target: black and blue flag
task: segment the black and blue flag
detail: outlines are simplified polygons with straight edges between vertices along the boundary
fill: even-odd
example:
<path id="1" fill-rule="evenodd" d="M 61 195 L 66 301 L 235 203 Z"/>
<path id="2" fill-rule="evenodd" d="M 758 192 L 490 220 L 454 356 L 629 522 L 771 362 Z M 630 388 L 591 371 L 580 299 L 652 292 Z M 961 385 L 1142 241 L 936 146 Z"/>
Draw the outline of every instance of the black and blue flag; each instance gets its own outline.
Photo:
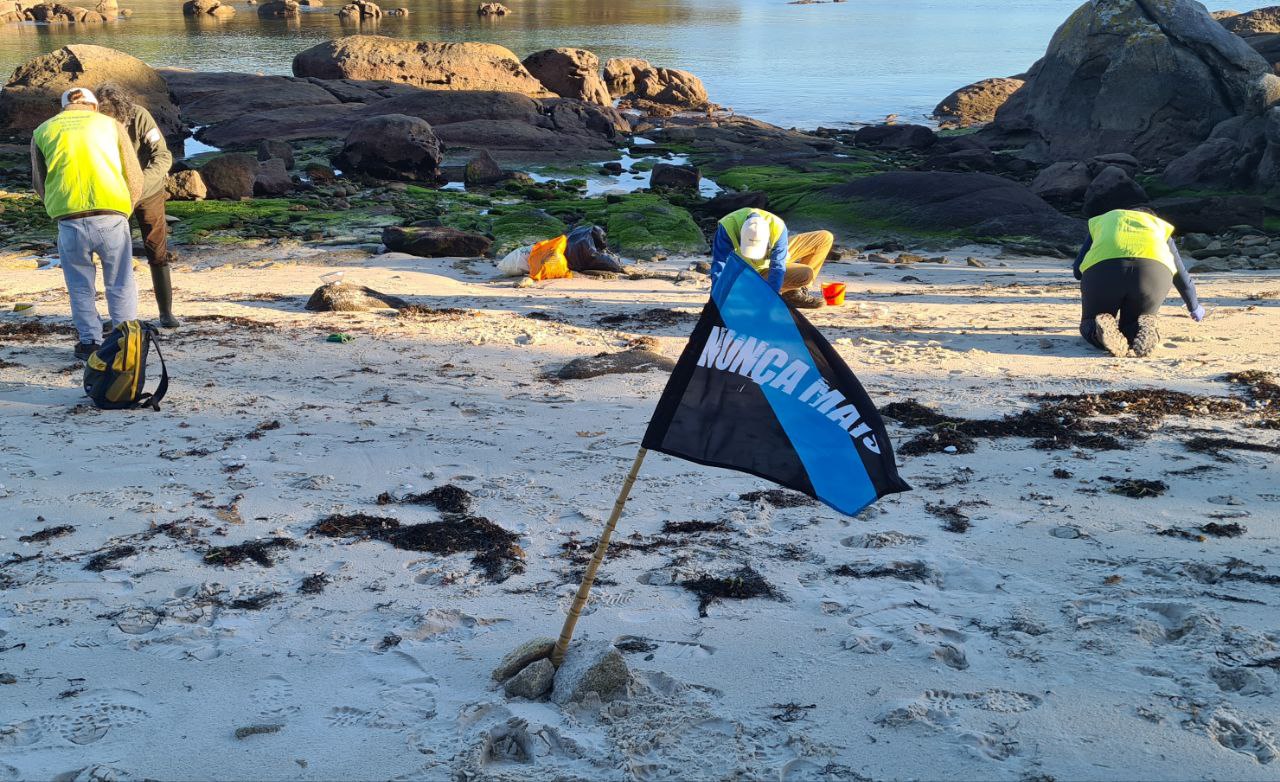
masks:
<path id="1" fill-rule="evenodd" d="M 761 276 L 735 256 L 713 284 L 711 296 L 659 402 L 642 443 L 645 448 L 703 464 L 749 473 L 812 496 L 844 514 L 855 514 L 880 497 L 911 489 L 899 476 L 883 421 L 863 388 L 833 348 L 809 322 L 786 305 Z"/>

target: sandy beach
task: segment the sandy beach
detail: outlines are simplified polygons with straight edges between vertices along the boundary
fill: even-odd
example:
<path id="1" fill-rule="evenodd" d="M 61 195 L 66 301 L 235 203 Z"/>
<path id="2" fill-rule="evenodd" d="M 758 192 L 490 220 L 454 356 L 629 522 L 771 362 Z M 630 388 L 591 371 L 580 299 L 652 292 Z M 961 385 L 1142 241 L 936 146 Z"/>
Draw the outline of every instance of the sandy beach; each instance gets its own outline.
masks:
<path id="1" fill-rule="evenodd" d="M 1164 346 L 1153 360 L 1105 358 L 1077 337 L 1078 291 L 1065 260 L 950 251 L 945 264 L 830 263 L 822 277 L 849 285 L 849 304 L 812 314 L 882 409 L 911 399 L 949 418 L 997 420 L 1047 403 L 1028 396 L 1164 389 L 1213 399 L 1099 397 L 1072 408 L 1093 434 L 1053 449 L 1031 437 L 977 435 L 931 449 L 927 428 L 889 420 L 904 478 L 915 488 L 850 519 L 787 492 L 741 498 L 772 486 L 747 476 L 650 455 L 578 634 L 619 644 L 633 675 L 627 698 L 566 707 L 506 698 L 489 676 L 503 654 L 530 636 L 554 635 L 667 376 L 661 370 L 558 381 L 553 373 L 569 361 L 643 344 L 675 359 L 707 295 L 707 280 L 682 257 L 645 265 L 652 279 L 573 278 L 524 289 L 494 278 L 492 263 L 285 245 L 259 249 L 186 249 L 173 277 L 185 326 L 162 339 L 174 383 L 160 413 L 95 411 L 81 394 L 61 273 L 5 258 L 0 310 L 34 301 L 39 316 L 3 315 L 0 324 L 0 780 L 283 779 L 625 780 L 1102 779 L 1275 779 L 1280 751 L 1280 479 L 1266 386 L 1228 382 L 1227 374 L 1280 369 L 1280 274 L 1200 275 L 1210 318 L 1197 326 L 1171 297 L 1162 318 Z M 409 524 L 450 523 L 433 505 L 401 501 L 438 488 L 467 509 L 471 546 L 446 555 L 435 540 L 414 549 L 359 535 L 332 537 L 335 513 Z M 302 308 L 326 272 L 416 304 L 413 312 L 313 313 Z M 754 598 L 702 600 L 693 586 L 728 575 Z M 155 314 L 143 268 L 143 317 Z"/>

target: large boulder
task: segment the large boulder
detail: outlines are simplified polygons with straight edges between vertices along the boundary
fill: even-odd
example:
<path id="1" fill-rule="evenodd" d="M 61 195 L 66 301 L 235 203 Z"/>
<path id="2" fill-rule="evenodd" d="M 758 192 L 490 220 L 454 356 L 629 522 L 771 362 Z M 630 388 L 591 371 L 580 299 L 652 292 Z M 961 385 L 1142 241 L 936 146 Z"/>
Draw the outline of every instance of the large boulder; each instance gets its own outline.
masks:
<path id="1" fill-rule="evenodd" d="M 354 123 L 368 117 L 399 114 L 426 120 L 440 140 L 454 147 L 510 154 L 510 160 L 601 160 L 614 154 L 626 121 L 612 108 L 559 97 L 539 100 L 513 92 L 424 90 L 394 85 L 231 74 L 219 74 L 211 81 L 201 81 L 196 74 L 174 71 L 165 73 L 189 121 L 220 119 L 197 132 L 199 140 L 216 148 L 255 147 L 262 138 L 286 141 L 301 139 L 345 138 Z M 354 95 L 365 97 L 366 101 L 333 102 Z M 244 90 L 233 88 L 236 81 L 249 86 Z M 323 87 L 337 87 L 326 94 Z"/>
<path id="2" fill-rule="evenodd" d="M 1260 228 L 1264 226 L 1266 211 L 1264 199 L 1260 196 L 1246 195 L 1164 197 L 1153 201 L 1150 205 L 1155 212 L 1172 224 L 1181 232 L 1195 232 L 1213 234 L 1221 233 L 1234 226 L 1248 225 Z"/>
<path id="3" fill-rule="evenodd" d="M 368 35 L 353 35 L 321 43 L 298 54 L 292 62 L 295 76 L 328 79 L 356 79 L 393 81 L 431 90 L 485 90 L 514 92 L 536 97 L 550 97 L 551 93 L 530 74 L 511 51 L 495 44 L 469 42 L 464 43 L 423 42 Z"/>
<path id="4" fill-rule="evenodd" d="M 487 151 L 481 150 L 466 163 L 464 171 L 464 182 L 468 185 L 486 185 L 495 183 L 504 179 L 508 175 Z"/>
<path id="5" fill-rule="evenodd" d="M 1093 178 L 1089 173 L 1087 164 L 1079 161 L 1072 162 L 1062 161 L 1052 164 L 1039 172 L 1030 185 L 1031 192 L 1052 204 L 1065 207 L 1080 203 Z"/>
<path id="6" fill-rule="evenodd" d="M 936 141 L 936 134 L 928 127 L 910 124 L 886 124 L 860 128 L 854 135 L 854 140 L 858 145 L 894 149 L 924 150 L 932 146 Z"/>
<path id="7" fill-rule="evenodd" d="M 1029 72 L 1026 84 L 1001 107 L 986 134 L 1003 144 L 1027 144 L 1030 152 L 1046 160 L 1083 159 L 1102 152 L 1127 151 L 1144 160 L 1166 162 L 1182 154 L 1206 138 L 1216 124 L 1234 115 L 1260 115 L 1280 94 L 1280 82 L 1268 63 L 1242 40 L 1226 30 L 1194 0 L 1092 0 L 1081 6 L 1055 33 L 1045 57 Z"/>
<path id="8" fill-rule="evenodd" d="M 297 19 L 301 14 L 301 5 L 295 0 L 272 0 L 258 6 L 257 12 L 260 19 Z"/>
<path id="9" fill-rule="evenodd" d="M 654 189 L 665 189 L 684 190 L 692 192 L 698 192 L 701 179 L 700 171 L 697 167 L 664 163 L 656 163 L 652 169 L 650 187 Z"/>
<path id="10" fill-rule="evenodd" d="M 271 158 L 259 162 L 259 167 L 255 177 L 253 191 L 255 195 L 272 197 L 285 195 L 293 191 L 294 184 L 285 165 L 285 161 L 279 158 Z"/>
<path id="11" fill-rule="evenodd" d="M 634 58 L 614 58 L 605 63 L 604 80 L 611 96 L 618 99 L 646 104 L 657 104 L 686 109 L 702 109 L 709 105 L 707 92 L 701 80 L 690 72 L 654 66 L 645 60 Z"/>
<path id="12" fill-rule="evenodd" d="M 353 126 L 347 136 L 342 151 L 334 160 L 335 165 L 349 173 L 358 173 L 381 179 L 434 183 L 441 182 L 440 165 L 442 155 L 439 140 L 429 124 L 420 118 L 397 114 L 362 119 Z"/>
<path id="13" fill-rule="evenodd" d="M 1067 217 L 1022 185 L 998 176 L 982 173 L 924 172 L 890 172 L 861 178 L 823 191 L 820 199 L 873 218 L 877 223 L 889 222 L 907 229 L 934 233 L 953 232 L 976 238 L 1035 237 L 1045 242 L 1062 246 L 1078 243 L 1084 231 L 1082 221 Z"/>
<path id="14" fill-rule="evenodd" d="M 1227 137 L 1211 137 L 1185 154 L 1171 161 L 1165 169 L 1162 176 L 1165 183 L 1173 188 L 1208 189 L 1233 187 L 1243 183 L 1236 182 L 1235 164 L 1246 152 L 1237 141 Z"/>
<path id="15" fill-rule="evenodd" d="M 265 161 L 275 158 L 281 160 L 287 170 L 294 169 L 295 160 L 292 146 L 287 142 L 276 140 L 265 139 L 258 144 L 257 153 L 258 161 Z"/>
<path id="16" fill-rule="evenodd" d="M 1127 209 L 1145 205 L 1149 200 L 1145 190 L 1129 176 L 1125 170 L 1117 166 L 1108 166 L 1099 173 L 1090 184 L 1083 197 L 1083 213 L 1087 219 L 1117 209 Z"/>
<path id="17" fill-rule="evenodd" d="M 332 106 L 341 102 L 331 92 L 308 81 L 284 77 L 226 72 L 198 72 L 163 69 L 159 72 L 179 104 L 182 119 L 193 125 L 206 126 L 258 112 L 276 109 L 309 106 Z"/>
<path id="18" fill-rule="evenodd" d="M 182 170 L 169 175 L 166 184 L 166 192 L 169 200 L 204 200 L 209 193 L 198 170 Z"/>
<path id="19" fill-rule="evenodd" d="M 72 24 L 101 24 L 116 18 L 115 14 L 107 15 L 97 10 L 92 10 L 77 6 L 70 6 L 54 2 L 50 2 L 31 6 L 8 17 L 12 21 L 32 21 L 51 25 Z"/>
<path id="20" fill-rule="evenodd" d="M 1022 79 L 1010 78 L 989 78 L 961 88 L 952 93 L 940 102 L 934 110 L 934 117 L 946 125 L 968 127 L 989 123 L 994 120 L 997 110 L 1019 89 L 1026 83 Z"/>
<path id="21" fill-rule="evenodd" d="M 230 153 L 213 157 L 202 165 L 199 170 L 200 176 L 205 184 L 208 198 L 228 200 L 238 200 L 252 196 L 259 169 L 259 163 L 255 156 L 243 153 Z"/>
<path id="22" fill-rule="evenodd" d="M 182 7 L 183 15 L 189 17 L 212 16 L 218 18 L 227 18 L 235 14 L 234 6 L 224 4 L 219 0 L 187 0 Z"/>
<path id="23" fill-rule="evenodd" d="M 486 236 L 443 226 L 422 226 L 394 227 L 383 228 L 382 241 L 390 251 L 406 253 L 423 257 L 480 257 L 485 255 L 492 245 L 492 239 Z"/>
<path id="24" fill-rule="evenodd" d="M 357 0 L 343 6 L 337 13 L 341 22 L 358 22 L 380 19 L 384 14 L 380 6 L 367 0 Z"/>
<path id="25" fill-rule="evenodd" d="M 28 133 L 59 110 L 60 94 L 72 87 L 87 87 L 93 89 L 105 82 L 113 82 L 129 90 L 151 113 L 164 134 L 173 143 L 179 143 L 186 133 L 177 108 L 170 99 L 168 87 L 155 70 L 139 59 L 115 50 L 95 45 L 72 44 L 32 59 L 17 68 L 0 94 L 0 129 Z"/>
<path id="26" fill-rule="evenodd" d="M 600 64 L 596 55 L 583 49 L 557 48 L 540 51 L 530 55 L 523 61 L 524 67 L 550 91 L 564 98 L 571 98 L 604 106 L 612 106 L 612 99 L 603 79 L 600 74 Z"/>
<path id="27" fill-rule="evenodd" d="M 1269 34 L 1280 33 L 1280 6 L 1270 6 L 1228 16 L 1218 19 L 1219 24 L 1231 32 L 1243 37 L 1261 34 Z"/>

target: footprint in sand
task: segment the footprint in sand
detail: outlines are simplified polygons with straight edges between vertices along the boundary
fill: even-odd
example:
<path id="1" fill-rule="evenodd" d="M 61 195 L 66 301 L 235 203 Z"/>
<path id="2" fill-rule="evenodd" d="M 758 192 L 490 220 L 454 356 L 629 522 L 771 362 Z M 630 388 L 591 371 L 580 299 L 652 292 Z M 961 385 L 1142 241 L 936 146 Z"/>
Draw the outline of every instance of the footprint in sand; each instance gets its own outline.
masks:
<path id="1" fill-rule="evenodd" d="M 83 694 L 81 701 L 76 703 L 67 714 L 43 715 L 0 727 L 0 749 L 12 750 L 35 749 L 63 746 L 64 742 L 81 746 L 96 743 L 106 738 L 114 731 L 137 724 L 150 716 L 143 709 L 121 702 L 123 697 L 140 703 L 142 697 L 127 690 Z"/>
<path id="2" fill-rule="evenodd" d="M 1243 718 L 1228 710 L 1222 709 L 1215 712 L 1206 724 L 1209 735 L 1216 742 L 1226 748 L 1239 753 L 1253 756 L 1262 764 L 1270 763 L 1280 756 L 1280 743 L 1274 733 L 1263 724 Z"/>
<path id="3" fill-rule="evenodd" d="M 843 546 L 854 548 L 885 548 L 919 544 L 925 542 L 925 538 L 917 536 L 894 531 L 884 531 L 856 535 L 845 538 L 840 542 Z"/>
<path id="4" fill-rule="evenodd" d="M 289 680 L 279 675 L 270 675 L 260 680 L 254 687 L 251 697 L 253 703 L 261 709 L 258 715 L 257 721 L 264 724 L 273 723 L 283 723 L 301 712 L 301 707 L 295 703 L 295 689 Z"/>
<path id="5" fill-rule="evenodd" d="M 943 690 L 932 690 L 924 692 L 923 699 L 930 707 L 945 711 L 953 711 L 966 708 L 970 708 L 999 713 L 1019 713 L 1029 711 L 1041 705 L 1042 699 L 1034 695 L 999 689 L 991 689 L 974 693 L 956 693 Z"/>
<path id="6" fill-rule="evenodd" d="M 715 647 L 693 642 L 670 641 L 626 635 L 617 639 L 613 645 L 625 654 L 642 654 L 645 661 L 658 660 L 683 660 L 707 658 L 715 653 Z"/>
<path id="7" fill-rule="evenodd" d="M 962 647 L 949 644 L 942 644 L 933 651 L 931 656 L 948 666 L 956 670 L 966 670 L 969 666 L 966 655 Z"/>

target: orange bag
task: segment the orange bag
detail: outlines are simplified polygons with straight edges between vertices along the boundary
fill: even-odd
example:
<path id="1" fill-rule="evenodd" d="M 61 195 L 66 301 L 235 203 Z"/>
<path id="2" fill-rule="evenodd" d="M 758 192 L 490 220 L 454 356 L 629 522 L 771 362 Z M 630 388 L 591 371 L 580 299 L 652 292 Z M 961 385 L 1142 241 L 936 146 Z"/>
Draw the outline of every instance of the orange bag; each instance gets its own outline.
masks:
<path id="1" fill-rule="evenodd" d="M 528 261 L 530 272 L 529 276 L 536 281 L 571 277 L 572 273 L 569 269 L 565 252 L 567 247 L 567 236 L 562 235 L 555 238 L 534 244 L 531 249 Z"/>

